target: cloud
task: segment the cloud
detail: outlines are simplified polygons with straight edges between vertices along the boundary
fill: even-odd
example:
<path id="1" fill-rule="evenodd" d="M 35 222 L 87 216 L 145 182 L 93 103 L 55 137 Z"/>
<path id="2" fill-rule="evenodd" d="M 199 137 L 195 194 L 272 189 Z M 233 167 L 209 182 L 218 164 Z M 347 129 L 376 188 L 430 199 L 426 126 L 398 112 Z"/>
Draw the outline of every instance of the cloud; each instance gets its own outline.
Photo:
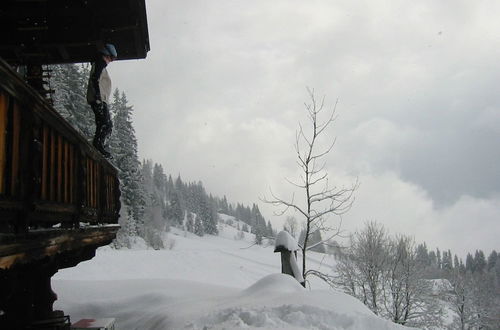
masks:
<path id="1" fill-rule="evenodd" d="M 306 85 L 316 89 L 318 97 L 325 95 L 328 108 L 339 98 L 338 118 L 327 138 L 339 138 L 328 160 L 333 175 L 346 182 L 357 175 L 362 182 L 357 203 L 352 212 L 353 224 L 375 217 L 383 219 L 395 230 L 413 232 L 422 240 L 433 240 L 435 245 L 451 246 L 493 246 L 491 233 L 499 234 L 500 229 L 491 219 L 500 217 L 500 209 L 495 210 L 500 192 L 500 150 L 496 144 L 500 139 L 500 94 L 498 90 L 500 73 L 499 22 L 495 14 L 500 10 L 500 2 L 455 1 L 451 7 L 447 2 L 425 1 L 334 1 L 323 0 L 229 1 L 157 1 L 147 2 L 151 50 L 146 60 L 115 62 L 109 67 L 116 86 L 125 91 L 135 110 L 134 119 L 141 156 L 162 163 L 168 173 L 181 173 L 187 180 L 202 180 L 209 191 L 238 202 L 253 203 L 270 188 L 286 195 L 291 193 L 283 177 L 297 178 L 293 147 L 296 125 L 306 119 L 303 103 L 307 100 Z M 488 227 L 489 231 L 471 228 L 464 215 Z M 456 227 L 471 233 L 470 238 L 460 238 Z M 272 217 L 271 209 L 260 203 L 266 217 Z"/>
<path id="2" fill-rule="evenodd" d="M 448 207 L 442 208 L 436 208 L 435 204 L 426 191 L 414 184 L 406 182 L 394 173 L 387 172 L 383 174 L 367 175 L 360 176 L 361 185 L 356 194 L 356 201 L 351 210 L 344 218 L 343 224 L 345 229 L 351 232 L 357 229 L 361 229 L 366 221 L 374 220 L 382 224 L 393 234 L 403 234 L 415 236 L 417 243 L 426 242 L 429 249 L 449 249 L 464 259 L 467 252 L 473 252 L 477 249 L 482 249 L 487 253 L 494 249 L 498 250 L 498 212 L 500 205 L 500 196 L 495 196 L 488 199 L 480 199 L 465 195 Z"/>

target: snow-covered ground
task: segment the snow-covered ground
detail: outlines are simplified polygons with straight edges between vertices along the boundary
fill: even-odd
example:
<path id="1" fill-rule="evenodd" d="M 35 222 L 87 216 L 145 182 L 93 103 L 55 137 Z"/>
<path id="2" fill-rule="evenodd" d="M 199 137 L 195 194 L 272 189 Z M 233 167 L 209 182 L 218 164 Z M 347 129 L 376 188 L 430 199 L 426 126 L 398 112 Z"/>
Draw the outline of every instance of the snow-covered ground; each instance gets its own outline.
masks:
<path id="1" fill-rule="evenodd" d="M 149 250 L 139 241 L 133 250 L 115 250 L 109 247 L 100 248 L 94 258 L 75 267 L 59 271 L 53 278 L 53 287 L 59 298 L 54 307 L 69 313 L 73 322 L 81 318 L 98 318 L 113 317 L 117 319 L 117 329 L 233 329 L 237 328 L 256 329 L 401 329 L 405 328 L 377 317 L 360 302 L 349 296 L 331 289 L 319 280 L 313 280 L 308 289 L 304 289 L 293 277 L 280 274 L 280 255 L 273 253 L 273 246 L 264 247 L 251 244 L 252 235 L 246 233 L 244 239 L 237 239 L 237 229 L 223 224 L 220 236 L 197 237 L 174 229 L 166 238 L 167 245 L 174 245 L 170 250 Z M 327 271 L 334 260 L 321 254 L 311 253 L 310 265 Z"/>

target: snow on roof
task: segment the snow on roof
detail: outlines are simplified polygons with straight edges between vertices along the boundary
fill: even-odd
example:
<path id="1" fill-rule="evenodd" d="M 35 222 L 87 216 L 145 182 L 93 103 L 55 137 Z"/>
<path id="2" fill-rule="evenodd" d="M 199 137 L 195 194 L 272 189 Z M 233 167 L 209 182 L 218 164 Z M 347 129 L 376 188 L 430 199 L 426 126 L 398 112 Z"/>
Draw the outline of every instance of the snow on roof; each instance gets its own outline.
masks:
<path id="1" fill-rule="evenodd" d="M 280 252 L 284 249 L 288 250 L 289 251 L 294 251 L 299 250 L 299 247 L 296 240 L 286 231 L 282 231 L 280 232 L 279 232 L 276 238 L 275 244 L 275 248 L 274 252 Z"/>

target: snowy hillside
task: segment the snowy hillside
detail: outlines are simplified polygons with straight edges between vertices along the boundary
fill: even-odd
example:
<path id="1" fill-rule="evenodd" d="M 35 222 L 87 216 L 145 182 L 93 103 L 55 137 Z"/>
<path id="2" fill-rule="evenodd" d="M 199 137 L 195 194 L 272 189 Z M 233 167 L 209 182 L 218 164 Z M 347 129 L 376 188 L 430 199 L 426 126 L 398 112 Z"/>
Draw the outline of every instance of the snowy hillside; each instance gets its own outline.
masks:
<path id="1" fill-rule="evenodd" d="M 238 239 L 238 231 L 229 225 L 220 225 L 220 236 L 210 236 L 198 237 L 192 234 L 174 230 L 165 237 L 166 246 L 172 246 L 170 250 L 150 250 L 138 242 L 132 250 L 116 250 L 106 247 L 99 249 L 95 258 L 72 268 L 59 271 L 53 278 L 53 287 L 59 297 L 54 307 L 69 313 L 73 321 L 86 317 L 117 317 L 117 329 L 233 329 L 237 328 L 258 329 L 405 329 L 388 321 L 378 318 L 360 302 L 345 294 L 329 289 L 320 281 L 311 282 L 312 290 L 302 288 L 291 276 L 280 274 L 280 255 L 273 253 L 273 247 L 252 246 L 253 235 L 246 233 L 244 239 Z M 318 268 L 331 264 L 332 260 L 321 254 L 311 253 L 311 264 Z"/>

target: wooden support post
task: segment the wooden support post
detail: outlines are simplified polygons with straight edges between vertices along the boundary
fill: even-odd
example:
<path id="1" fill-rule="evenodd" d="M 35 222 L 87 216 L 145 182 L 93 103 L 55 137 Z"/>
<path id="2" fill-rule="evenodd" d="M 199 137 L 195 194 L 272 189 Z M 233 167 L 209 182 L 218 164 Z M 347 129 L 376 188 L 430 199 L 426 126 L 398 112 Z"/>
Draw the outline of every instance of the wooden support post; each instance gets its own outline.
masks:
<path id="1" fill-rule="evenodd" d="M 281 265 L 282 273 L 287 274 L 295 278 L 301 285 L 305 287 L 305 282 L 303 278 L 300 270 L 297 263 L 297 250 L 299 250 L 299 247 L 295 239 L 289 233 L 285 231 L 281 231 L 276 237 L 275 248 L 274 252 L 281 252 Z"/>
<path id="2" fill-rule="evenodd" d="M 290 257 L 292 252 L 284 249 L 280 251 L 281 255 L 281 271 L 283 274 L 287 274 L 293 276 L 294 276 L 293 270 L 290 263 Z"/>
<path id="3" fill-rule="evenodd" d="M 32 275 L 33 291 L 33 303 L 34 315 L 36 319 L 43 319 L 50 318 L 53 311 L 53 304 L 57 299 L 57 295 L 53 291 L 51 285 L 51 278 L 58 270 L 47 266 L 40 266 L 38 272 Z"/>
<path id="4" fill-rule="evenodd" d="M 36 263 L 20 267 L 13 270 L 0 270 L 0 274 L 2 294 L 0 301 L 0 308 L 2 311 L 0 318 L 0 324 L 2 329 L 24 329 L 25 326 L 35 320 L 47 319 L 51 317 L 53 312 L 53 303 L 57 299 L 57 295 L 52 291 L 51 284 L 51 277 L 57 272 L 57 268 L 46 264 Z"/>

